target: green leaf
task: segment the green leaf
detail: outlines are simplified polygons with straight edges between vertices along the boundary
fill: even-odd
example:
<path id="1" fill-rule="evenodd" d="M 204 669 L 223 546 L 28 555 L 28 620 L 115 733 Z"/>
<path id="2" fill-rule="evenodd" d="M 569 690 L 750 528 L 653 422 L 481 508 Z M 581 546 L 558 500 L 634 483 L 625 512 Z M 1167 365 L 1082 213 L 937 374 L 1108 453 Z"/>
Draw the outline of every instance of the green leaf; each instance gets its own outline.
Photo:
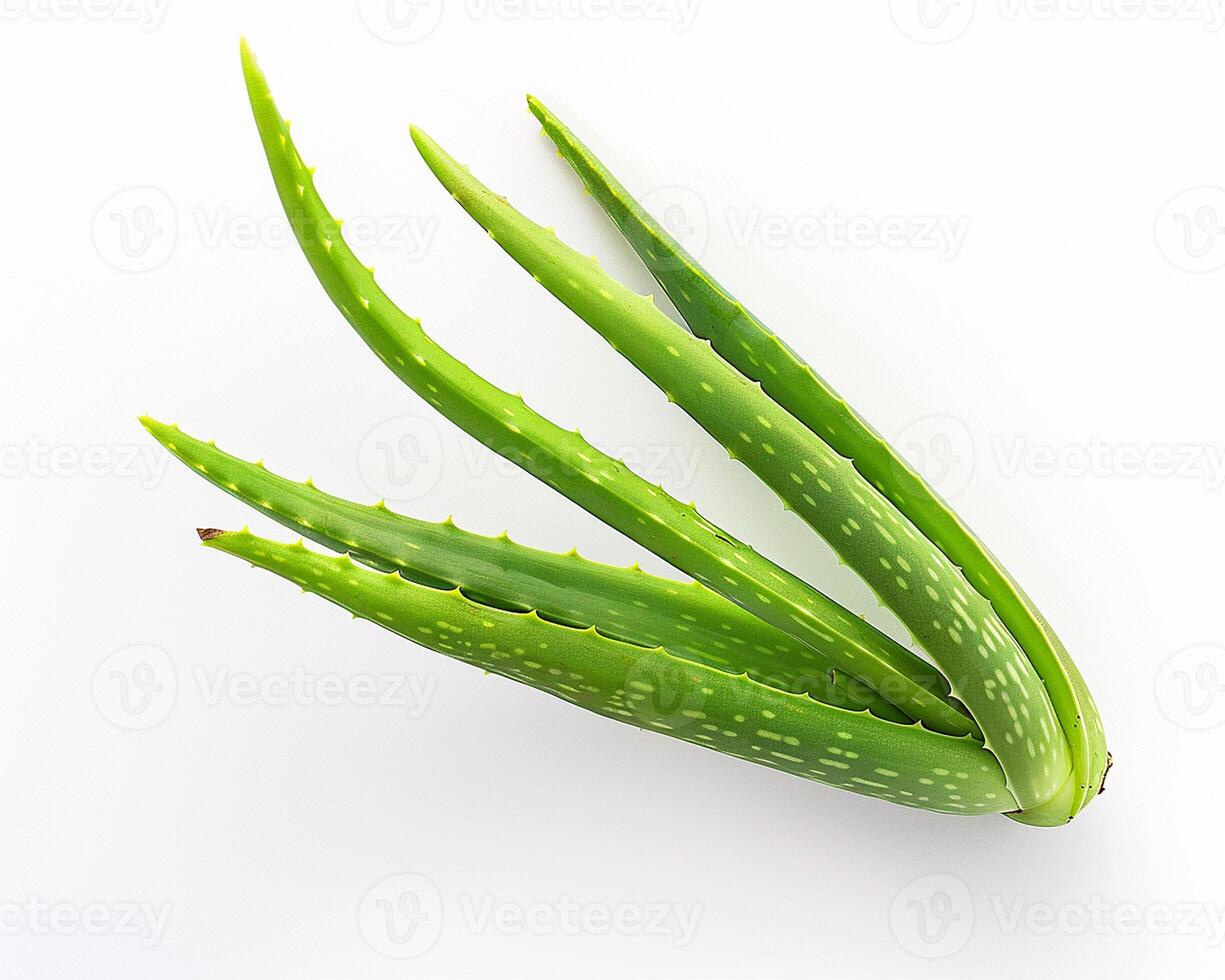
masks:
<path id="1" fill-rule="evenodd" d="M 659 225 L 582 142 L 538 100 L 530 96 L 527 103 L 549 137 L 666 292 L 695 336 L 709 340 L 715 350 L 746 377 L 761 384 L 766 394 L 846 458 L 965 574 L 971 587 L 989 600 L 998 618 L 1021 647 L 1046 688 L 1071 752 L 1073 777 L 1067 820 L 1087 804 L 1100 788 L 1109 761 L 1100 716 L 1085 681 L 1061 642 L 1027 595 L 974 533 L 922 477 L 857 413 L 810 366 L 723 287 Z M 1061 821 L 1056 813 L 1042 817 Z"/>
<path id="2" fill-rule="evenodd" d="M 1015 808 L 995 758 L 973 739 L 932 733 L 918 724 L 898 725 L 761 684 L 749 678 L 678 658 L 661 648 L 647 648 L 604 637 L 593 628 L 577 629 L 549 622 L 533 612 L 510 612 L 473 602 L 458 589 L 446 591 L 416 584 L 395 573 L 378 573 L 345 557 L 322 556 L 299 544 L 287 545 L 242 532 L 202 531 L 204 546 L 240 557 L 403 637 L 442 654 L 527 685 L 604 716 L 789 773 L 899 804 L 955 814 L 1002 812 Z"/>

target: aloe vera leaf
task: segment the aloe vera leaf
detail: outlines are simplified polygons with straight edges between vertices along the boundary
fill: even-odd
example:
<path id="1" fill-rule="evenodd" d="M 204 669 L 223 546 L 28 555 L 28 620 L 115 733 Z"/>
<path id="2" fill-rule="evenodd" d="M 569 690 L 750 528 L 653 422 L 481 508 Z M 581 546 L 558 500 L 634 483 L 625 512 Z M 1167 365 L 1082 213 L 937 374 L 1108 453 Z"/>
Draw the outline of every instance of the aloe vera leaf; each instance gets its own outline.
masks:
<path id="1" fill-rule="evenodd" d="M 686 332 L 652 304 L 603 272 L 597 263 L 566 246 L 555 234 L 531 221 L 482 184 L 426 134 L 414 128 L 413 140 L 426 163 L 450 194 L 505 251 L 640 370 L 735 457 L 743 462 L 828 543 L 871 587 L 922 644 L 950 682 L 953 695 L 966 705 L 983 731 L 985 744 L 999 756 L 1013 794 L 1025 809 L 1042 806 L 1056 797 L 1072 771 L 1068 747 L 1040 678 L 986 600 L 967 583 L 959 570 L 845 459 L 724 360 L 706 342 Z"/>
<path id="2" fill-rule="evenodd" d="M 471 371 L 425 335 L 419 322 L 403 313 L 378 286 L 373 275 L 350 250 L 316 190 L 313 173 L 302 160 L 250 50 L 243 45 L 243 66 L 252 110 L 279 197 L 304 254 L 328 295 L 360 336 L 396 376 L 469 434 L 685 573 L 827 657 L 837 667 L 867 684 L 915 719 L 942 733 L 978 735 L 977 725 L 946 699 L 948 687 L 942 675 L 918 656 L 702 517 L 698 512 L 640 478 L 620 462 L 590 446 L 578 433 L 565 431 Z M 638 305 L 651 305 L 648 298 L 636 297 Z"/>
<path id="3" fill-rule="evenodd" d="M 536 612 L 553 621 L 576 627 L 595 626 L 603 635 L 644 646 L 662 646 L 676 656 L 740 674 L 779 689 L 805 693 L 840 707 L 867 708 L 885 720 L 909 723 L 910 718 L 869 688 L 835 671 L 826 659 L 696 582 L 679 582 L 650 575 L 636 567 L 624 568 L 589 561 L 576 553 L 556 554 L 512 542 L 507 535 L 488 537 L 460 529 L 450 520 L 433 523 L 394 513 L 383 504 L 364 506 L 318 490 L 311 481 L 299 483 L 271 472 L 261 464 L 244 461 L 175 427 L 147 417 L 140 419 L 147 431 L 190 469 L 263 514 L 329 548 L 383 571 L 396 571 L 419 584 L 446 589 L 461 588 L 468 597 L 502 608 Z"/>
<path id="4" fill-rule="evenodd" d="M 1071 752 L 1074 787 L 1070 818 L 1098 793 L 1109 761 L 1100 716 L 1085 681 L 1062 643 L 1031 600 L 993 554 L 925 480 L 809 365 L 721 285 L 646 211 L 580 139 L 536 98 L 528 96 L 528 106 L 560 153 L 646 265 L 695 335 L 709 340 L 718 353 L 853 464 L 866 479 L 910 518 L 914 525 L 962 570 L 972 587 L 989 599 L 1000 620 L 1020 645 L 1044 683 Z"/>
<path id="5" fill-rule="evenodd" d="M 205 546 L 240 557 L 405 638 L 453 658 L 528 685 L 609 718 L 665 734 L 802 777 L 904 805 L 957 814 L 1004 812 L 1015 807 L 996 759 L 973 739 L 934 733 L 917 724 L 888 724 L 863 711 L 850 711 L 760 684 L 747 677 L 678 658 L 661 648 L 644 647 L 605 637 L 593 628 L 577 629 L 545 620 L 532 611 L 524 613 L 493 608 L 471 600 L 458 589 L 442 590 L 414 583 L 397 574 L 376 572 L 347 558 L 317 554 L 301 544 L 282 544 L 244 532 L 205 531 L 200 532 Z"/>

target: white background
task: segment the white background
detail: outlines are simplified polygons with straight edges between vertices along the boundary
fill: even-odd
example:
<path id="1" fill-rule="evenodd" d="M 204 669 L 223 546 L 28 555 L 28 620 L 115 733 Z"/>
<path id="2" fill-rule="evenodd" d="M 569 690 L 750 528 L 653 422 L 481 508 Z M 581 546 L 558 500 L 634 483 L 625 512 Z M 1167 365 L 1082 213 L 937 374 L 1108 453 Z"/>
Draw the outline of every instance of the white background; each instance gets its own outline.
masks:
<path id="1" fill-rule="evenodd" d="M 4 116 L 3 355 L 0 359 L 0 589 L 5 605 L 0 682 L 0 977 L 830 977 L 1220 976 L 1225 957 L 1222 309 L 1225 281 L 1221 1 L 967 4 L 549 0 L 405 5 L 4 0 L 0 39 Z M 386 494 L 397 509 L 550 548 L 667 570 L 547 488 L 497 463 L 388 375 L 331 308 L 285 229 L 244 97 L 236 44 L 249 36 L 324 195 L 392 295 L 475 369 L 640 468 L 770 555 L 892 631 L 898 626 L 766 490 L 496 248 L 433 182 L 406 135 L 416 121 L 514 202 L 643 291 L 651 282 L 524 111 L 527 90 L 555 109 L 723 280 L 929 473 L 1035 597 L 1082 667 L 1100 704 L 1116 765 L 1106 794 L 1068 828 L 1041 831 L 996 818 L 947 818 L 858 798 L 607 721 L 408 644 L 195 543 L 195 525 L 242 526 L 247 511 L 158 451 L 135 422 L 146 411 L 280 471 L 364 501 Z M 338 705 L 310 690 L 278 696 L 294 676 L 341 686 Z"/>

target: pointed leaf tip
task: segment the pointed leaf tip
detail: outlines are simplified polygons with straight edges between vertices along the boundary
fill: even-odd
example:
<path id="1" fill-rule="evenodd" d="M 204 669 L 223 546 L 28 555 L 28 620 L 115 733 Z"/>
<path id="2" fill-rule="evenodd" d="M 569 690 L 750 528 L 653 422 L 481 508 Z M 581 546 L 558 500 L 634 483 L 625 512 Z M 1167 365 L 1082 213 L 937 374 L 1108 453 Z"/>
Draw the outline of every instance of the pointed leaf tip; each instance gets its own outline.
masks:
<path id="1" fill-rule="evenodd" d="M 410 124 L 409 129 L 410 137 L 417 149 L 424 155 L 428 148 L 435 145 L 433 141 L 426 132 L 414 124 Z"/>
<path id="2" fill-rule="evenodd" d="M 526 100 L 529 110 L 539 120 L 543 123 L 545 122 L 544 117 L 551 114 L 547 108 L 538 98 L 530 93 L 526 95 Z"/>
<path id="3" fill-rule="evenodd" d="M 245 75 L 257 74 L 259 71 L 258 64 L 253 50 L 246 37 L 240 37 L 240 56 L 243 69 Z"/>

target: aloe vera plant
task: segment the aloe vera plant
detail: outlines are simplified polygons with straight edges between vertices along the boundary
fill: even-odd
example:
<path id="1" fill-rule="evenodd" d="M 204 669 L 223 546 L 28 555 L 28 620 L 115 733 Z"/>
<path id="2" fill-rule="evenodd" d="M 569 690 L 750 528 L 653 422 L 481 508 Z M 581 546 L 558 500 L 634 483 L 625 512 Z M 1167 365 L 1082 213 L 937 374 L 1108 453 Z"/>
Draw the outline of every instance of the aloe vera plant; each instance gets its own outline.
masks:
<path id="1" fill-rule="evenodd" d="M 573 433 L 563 430 L 452 357 L 389 299 L 350 248 L 323 202 L 246 44 L 241 55 L 250 103 L 278 194 L 303 252 L 329 297 L 373 352 L 410 388 L 474 437 L 692 578 L 684 583 L 484 536 L 343 500 L 270 472 L 150 418 L 143 424 L 170 452 L 221 488 L 336 554 L 332 556 L 240 532 L 201 530 L 205 546 L 244 558 L 424 646 L 542 690 L 601 714 L 790 773 L 896 803 L 947 813 L 1003 813 L 1023 823 L 1049 827 L 1070 821 L 1100 790 L 1109 761 L 1099 715 L 1081 675 L 1045 620 L 989 551 L 914 470 L 809 367 L 687 254 L 570 131 L 535 98 L 527 100 L 547 135 L 671 298 L 688 329 L 514 209 L 415 127 L 410 134 L 424 161 L 450 194 L 514 260 L 633 364 L 820 535 L 898 617 L 927 656 L 915 653 Z"/>

